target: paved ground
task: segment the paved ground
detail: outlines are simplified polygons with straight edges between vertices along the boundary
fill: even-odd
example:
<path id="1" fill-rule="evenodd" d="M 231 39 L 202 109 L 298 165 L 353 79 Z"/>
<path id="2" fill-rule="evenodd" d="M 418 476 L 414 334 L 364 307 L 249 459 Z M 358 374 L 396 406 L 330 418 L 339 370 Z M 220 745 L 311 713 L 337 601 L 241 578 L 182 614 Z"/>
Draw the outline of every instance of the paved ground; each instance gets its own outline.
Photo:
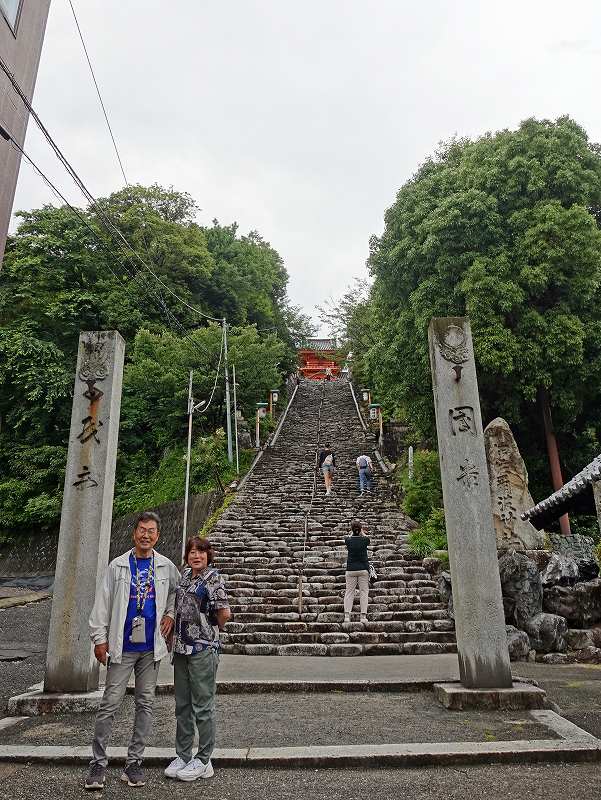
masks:
<path id="1" fill-rule="evenodd" d="M 398 800 L 405 797 L 414 800 L 491 800 L 506 797 L 516 800 L 530 800 L 547 796 L 550 800 L 600 800 L 600 768 L 598 764 L 564 765 L 534 765 L 490 766 L 393 770 L 274 770 L 228 769 L 217 770 L 212 780 L 187 784 L 167 781 L 158 769 L 148 770 L 148 785 L 139 789 L 129 789 L 120 782 L 118 769 L 110 769 L 105 790 L 101 795 L 106 799 L 134 797 L 140 800 L 171 800 L 209 796 L 217 800 L 280 800 L 287 797 L 308 800 Z M 66 767 L 29 768 L 25 765 L 0 765 L 0 799 L 5 800 L 36 800 L 49 793 L 64 800 L 82 799 L 84 771 Z M 95 799 L 101 794 L 85 793 Z"/>
<path id="2" fill-rule="evenodd" d="M 528 800 L 545 795 L 563 800 L 599 800 L 601 764 L 543 764 L 531 765 L 395 770 L 280 770 L 222 769 L 208 785 L 167 783 L 158 769 L 149 770 L 149 785 L 142 790 L 132 790 L 138 798 L 185 798 L 208 792 L 221 800 L 258 797 L 269 800 L 286 796 L 312 798 L 397 798 L 407 794 L 414 798 L 494 798 L 510 793 L 513 800 Z M 415 741 L 437 741 L 436 736 L 426 736 L 426 726 L 439 731 L 439 714 L 449 719 L 447 732 L 463 728 L 464 737 L 485 741 L 502 730 L 506 739 L 519 731 L 521 714 L 515 713 L 501 721 L 482 716 L 467 726 L 463 712 L 446 712 L 421 705 L 429 695 L 332 694 L 287 695 L 252 696 L 223 695 L 219 697 L 220 745 L 225 746 L 244 736 L 250 744 L 255 736 L 267 743 L 283 736 L 298 736 L 301 729 L 311 745 L 324 741 L 343 744 L 352 733 L 369 742 L 369 730 L 379 730 Z M 220 669 L 220 680 L 251 680 L 260 674 L 264 679 L 334 680 L 339 679 L 399 679 L 403 675 L 421 678 L 427 673 L 443 678 L 456 664 L 453 656 L 435 657 L 385 657 L 338 659 L 223 657 Z M 32 653 L 16 662 L 0 661 L 0 717 L 4 712 L 4 700 L 43 678 L 44 647 L 51 604 L 46 602 L 0 610 L 0 647 L 7 642 Z M 569 719 L 595 735 L 601 736 L 601 666 L 554 666 L 514 663 L 514 674 L 536 679 Z M 81 798 L 82 771 L 76 768 L 0 764 L 0 798 L 38 798 L 45 787 L 60 787 L 60 798 Z M 62 734 L 55 728 L 46 729 L 46 737 L 56 741 L 72 733 L 71 724 L 79 726 L 79 744 L 88 740 L 92 719 L 84 717 L 77 721 L 44 719 L 42 725 L 64 725 Z M 108 798 L 127 795 L 127 787 L 120 785 L 117 769 L 110 769 L 110 781 L 103 796 Z M 159 697 L 159 704 L 165 704 L 163 746 L 167 735 L 171 740 L 173 719 L 167 710 L 173 698 Z M 36 725 L 26 721 L 13 729 L 14 735 L 22 724 L 22 736 Z M 523 725 L 518 738 L 526 738 Z M 37 733 L 27 740 L 33 745 Z M 256 711 L 268 699 L 263 711 Z M 130 718 L 122 727 L 126 732 Z M 418 712 L 421 726 L 415 723 Z"/>
<path id="3" fill-rule="evenodd" d="M 280 746 L 377 744 L 415 742 L 493 741 L 559 738 L 548 728 L 535 722 L 527 712 L 506 713 L 490 711 L 448 712 L 435 699 L 432 692 L 351 694 L 347 693 L 303 694 L 225 695 L 217 699 L 217 748 L 227 748 Z M 0 732 L 0 744 L 47 745 L 78 745 L 90 741 L 94 722 L 94 714 L 73 714 L 30 718 Z M 174 741 L 175 729 L 173 697 L 160 695 L 155 702 L 155 720 L 148 746 L 163 747 Z M 134 706 L 132 697 L 128 697 L 116 719 L 112 744 L 126 746 L 130 738 Z"/>
<path id="4" fill-rule="evenodd" d="M 0 610 L 0 651 L 5 645 L 20 646 L 25 649 L 36 649 L 31 655 L 23 660 L 11 661 L 0 661 L 0 717 L 5 716 L 7 699 L 11 696 L 23 692 L 31 685 L 43 679 L 47 638 L 51 605 L 50 600 L 25 606 L 19 606 Z"/>

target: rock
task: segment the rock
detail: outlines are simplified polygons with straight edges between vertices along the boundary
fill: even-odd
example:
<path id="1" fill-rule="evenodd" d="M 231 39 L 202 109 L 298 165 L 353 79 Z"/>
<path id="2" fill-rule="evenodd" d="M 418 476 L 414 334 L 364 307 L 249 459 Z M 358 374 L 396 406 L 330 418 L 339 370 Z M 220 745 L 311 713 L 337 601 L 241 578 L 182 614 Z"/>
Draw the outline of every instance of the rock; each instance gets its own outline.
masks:
<path id="1" fill-rule="evenodd" d="M 591 633 L 593 637 L 593 642 L 596 647 L 601 647 L 601 626 L 595 625 L 590 628 Z"/>
<path id="2" fill-rule="evenodd" d="M 325 633 L 321 634 L 320 639 L 322 643 L 329 644 L 344 644 L 349 642 L 349 634 L 338 632 L 336 633 Z"/>
<path id="3" fill-rule="evenodd" d="M 576 560 L 568 556 L 551 553 L 549 561 L 544 571 L 541 575 L 542 586 L 561 585 L 572 585 L 579 580 L 579 568 Z"/>
<path id="4" fill-rule="evenodd" d="M 563 664 L 568 663 L 569 660 L 567 655 L 564 653 L 555 652 L 551 652 L 543 655 L 538 655 L 535 660 L 540 663 L 551 664 Z"/>
<path id="5" fill-rule="evenodd" d="M 567 536 L 557 533 L 550 532 L 548 535 L 552 550 L 558 554 L 566 556 L 575 560 L 578 567 L 580 581 L 587 581 L 592 580 L 599 575 L 599 566 L 596 559 L 596 554 L 594 540 L 590 537 L 577 534 L 571 534 Z"/>
<path id="6" fill-rule="evenodd" d="M 358 644 L 331 644 L 328 650 L 330 656 L 357 656 L 362 654 L 362 645 Z"/>
<path id="7" fill-rule="evenodd" d="M 522 630 L 526 630 L 525 625 L 528 620 L 542 612 L 542 603 L 543 599 L 541 579 L 536 564 L 522 553 L 514 551 L 510 551 L 499 558 L 499 568 L 506 622 Z"/>
<path id="8" fill-rule="evenodd" d="M 528 476 L 526 468 L 510 428 L 504 419 L 496 418 L 485 428 L 484 435 L 490 485 L 494 526 L 497 539 L 497 548 L 501 550 L 510 549 L 542 549 L 544 533 L 536 530 L 530 522 L 521 520 L 520 514 L 533 506 L 534 502 L 528 490 Z"/>
<path id="9" fill-rule="evenodd" d="M 238 445 L 240 449 L 251 449 L 253 446 L 249 425 L 247 421 L 242 417 L 241 412 L 238 412 L 237 426 L 238 440 Z"/>
<path id="10" fill-rule="evenodd" d="M 580 663 L 601 663 L 601 649 L 593 646 L 588 646 L 578 650 L 574 654 L 575 660 Z"/>
<path id="11" fill-rule="evenodd" d="M 274 654 L 276 652 L 276 648 L 272 646 L 265 644 L 248 644 L 244 646 L 244 652 L 248 655 L 265 656 Z"/>
<path id="12" fill-rule="evenodd" d="M 454 620 L 454 612 L 451 579 L 450 573 L 445 571 L 438 577 L 437 586 L 441 599 L 442 603 L 447 605 L 449 617 Z"/>
<path id="13" fill-rule="evenodd" d="M 601 621 L 601 579 L 597 578 L 590 581 L 576 583 L 572 586 L 552 586 L 544 589 L 544 607 L 546 611 L 560 615 L 568 620 L 569 624 L 579 628 L 589 628 L 593 623 Z"/>
<path id="14" fill-rule="evenodd" d="M 275 648 L 276 654 L 282 656 L 326 656 L 329 648 L 324 644 L 297 643 L 295 644 L 282 645 Z M 331 647 L 342 647 L 345 645 L 331 645 Z"/>
<path id="15" fill-rule="evenodd" d="M 561 616 L 555 614 L 543 613 L 539 613 L 531 619 L 526 622 L 524 629 L 529 636 L 532 647 L 538 652 L 547 653 L 558 653 L 566 650 L 566 642 L 567 624 L 565 619 Z"/>
<path id="16" fill-rule="evenodd" d="M 507 641 L 510 659 L 512 661 L 527 661 L 530 650 L 530 643 L 528 635 L 523 631 L 519 630 L 511 625 L 506 625 Z"/>
<path id="17" fill-rule="evenodd" d="M 567 631 L 566 638 L 567 646 L 569 650 L 580 650 L 587 647 L 595 647 L 593 633 L 591 630 L 581 629 L 570 629 Z"/>
<path id="18" fill-rule="evenodd" d="M 440 571 L 442 566 L 440 560 L 437 558 L 429 557 L 422 560 L 423 567 L 429 574 L 433 575 L 437 575 Z"/>
<path id="19" fill-rule="evenodd" d="M 531 662 L 535 662 L 536 660 L 536 650 L 532 649 L 531 649 L 528 654 L 528 661 Z"/>
<path id="20" fill-rule="evenodd" d="M 544 572 L 551 558 L 552 554 L 551 550 L 525 550 L 524 554 L 529 558 L 536 563 L 539 572 Z"/>

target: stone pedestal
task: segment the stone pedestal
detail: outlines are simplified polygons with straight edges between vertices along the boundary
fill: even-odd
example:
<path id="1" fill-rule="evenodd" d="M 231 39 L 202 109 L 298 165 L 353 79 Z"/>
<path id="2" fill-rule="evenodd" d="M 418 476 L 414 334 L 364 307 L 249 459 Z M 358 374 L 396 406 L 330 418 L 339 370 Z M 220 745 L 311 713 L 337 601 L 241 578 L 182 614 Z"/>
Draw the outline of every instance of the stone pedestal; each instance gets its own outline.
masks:
<path id="1" fill-rule="evenodd" d="M 455 619 L 461 682 L 466 688 L 506 688 L 512 685 L 491 504 L 491 500 L 473 349 L 469 322 L 463 318 L 440 318 L 431 320 L 429 328 L 429 344 L 446 525 L 453 590 Z"/>
<path id="2" fill-rule="evenodd" d="M 437 700 L 450 710 L 480 709 L 485 710 L 494 709 L 505 710 L 538 709 L 544 708 L 546 697 L 546 692 L 538 687 L 516 681 L 512 687 L 495 689 L 469 689 L 457 683 L 442 683 L 434 684 L 434 694 Z"/>
<path id="3" fill-rule="evenodd" d="M 88 632 L 88 620 L 94 601 L 97 586 L 108 563 L 125 344 L 118 332 L 113 331 L 84 332 L 80 335 L 59 539 L 44 686 L 45 692 L 88 692 L 98 688 L 98 664 L 94 658 Z"/>

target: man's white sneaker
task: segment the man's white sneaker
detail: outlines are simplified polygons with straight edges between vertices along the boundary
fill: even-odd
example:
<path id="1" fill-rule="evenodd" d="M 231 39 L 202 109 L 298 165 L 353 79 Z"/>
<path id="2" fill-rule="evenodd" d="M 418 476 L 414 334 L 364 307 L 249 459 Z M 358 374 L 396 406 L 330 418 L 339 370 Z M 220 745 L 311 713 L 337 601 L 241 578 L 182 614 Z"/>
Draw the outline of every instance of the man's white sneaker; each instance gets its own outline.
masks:
<path id="1" fill-rule="evenodd" d="M 192 759 L 187 765 L 177 772 L 177 779 L 184 781 L 194 781 L 200 778 L 210 778 L 214 776 L 214 772 L 210 759 L 205 766 L 200 759 Z"/>
<path id="2" fill-rule="evenodd" d="M 184 760 L 179 757 L 177 757 L 165 768 L 164 772 L 165 776 L 169 778 L 177 778 L 177 773 L 184 768 L 187 764 Z"/>

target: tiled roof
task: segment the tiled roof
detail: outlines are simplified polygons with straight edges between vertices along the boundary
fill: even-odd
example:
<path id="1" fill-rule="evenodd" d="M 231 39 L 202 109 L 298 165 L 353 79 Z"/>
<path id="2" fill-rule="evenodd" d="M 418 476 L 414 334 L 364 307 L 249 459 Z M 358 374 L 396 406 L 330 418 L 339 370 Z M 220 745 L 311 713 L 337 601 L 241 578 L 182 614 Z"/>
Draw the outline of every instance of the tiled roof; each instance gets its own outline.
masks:
<path id="1" fill-rule="evenodd" d="M 556 517 L 565 512 L 565 507 L 572 499 L 592 486 L 593 482 L 601 480 L 601 454 L 569 481 L 560 489 L 547 498 L 521 514 L 523 520 L 528 519 L 532 520 L 540 516 Z"/>
<path id="2" fill-rule="evenodd" d="M 328 351 L 335 350 L 337 347 L 336 338 L 308 338 L 302 349 L 308 349 L 316 351 Z"/>

